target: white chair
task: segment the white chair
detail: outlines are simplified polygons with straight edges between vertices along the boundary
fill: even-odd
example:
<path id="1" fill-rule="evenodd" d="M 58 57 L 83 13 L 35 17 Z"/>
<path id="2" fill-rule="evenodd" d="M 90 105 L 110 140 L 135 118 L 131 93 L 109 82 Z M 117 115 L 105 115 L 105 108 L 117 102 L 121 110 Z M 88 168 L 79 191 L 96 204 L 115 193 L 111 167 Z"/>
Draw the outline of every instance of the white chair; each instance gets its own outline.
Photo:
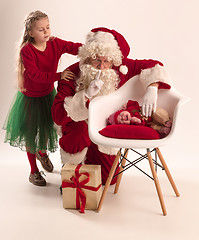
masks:
<path id="1" fill-rule="evenodd" d="M 102 194 L 97 211 L 100 211 L 109 187 L 111 181 L 114 176 L 115 170 L 120 159 L 120 170 L 115 187 L 114 193 L 117 193 L 126 161 L 130 162 L 127 158 L 127 156 L 129 149 L 147 149 L 146 155 L 141 155 L 141 160 L 145 158 L 148 159 L 153 178 L 163 213 L 163 215 L 167 215 L 162 193 L 156 171 L 156 165 L 160 166 L 164 169 L 174 191 L 177 197 L 180 195 L 162 155 L 159 149 L 159 147 L 166 145 L 171 138 L 173 137 L 178 119 L 179 111 L 182 105 L 190 99 L 184 96 L 183 96 L 173 88 L 166 90 L 159 90 L 157 106 L 161 107 L 167 110 L 173 122 L 172 128 L 168 136 L 164 138 L 156 140 L 148 140 L 126 139 L 119 139 L 106 137 L 99 134 L 99 130 L 103 129 L 106 125 L 106 121 L 109 115 L 117 110 L 130 99 L 138 101 L 141 106 L 145 91 L 138 78 L 138 76 L 136 76 L 131 79 L 115 92 L 105 96 L 97 97 L 90 102 L 89 109 L 89 121 L 88 123 L 89 135 L 92 141 L 97 144 L 102 146 L 118 148 L 119 150 L 111 169 Z M 157 154 L 162 165 L 158 164 L 157 161 L 152 158 L 151 153 L 153 150 Z M 136 161 L 131 163 L 132 166 L 136 166 Z M 122 152 L 122 148 L 124 148 L 124 155 Z M 154 148 L 151 152 L 149 148 Z"/>

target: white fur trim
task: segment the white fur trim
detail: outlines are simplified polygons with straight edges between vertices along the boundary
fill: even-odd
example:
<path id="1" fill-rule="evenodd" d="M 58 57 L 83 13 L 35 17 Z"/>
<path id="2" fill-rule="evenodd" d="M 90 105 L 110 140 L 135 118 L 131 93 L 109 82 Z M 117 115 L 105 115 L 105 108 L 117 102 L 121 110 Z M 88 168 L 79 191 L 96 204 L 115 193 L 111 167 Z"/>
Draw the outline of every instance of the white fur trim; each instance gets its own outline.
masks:
<path id="1" fill-rule="evenodd" d="M 123 74 L 126 75 L 128 73 L 128 69 L 126 65 L 122 65 L 119 67 L 119 71 Z"/>
<path id="2" fill-rule="evenodd" d="M 117 153 L 119 149 L 119 148 L 106 147 L 101 145 L 98 145 L 98 149 L 99 151 L 108 155 L 117 155 Z"/>
<path id="3" fill-rule="evenodd" d="M 151 83 L 160 82 L 167 83 L 165 84 L 171 85 L 171 81 L 169 76 L 167 72 L 164 67 L 159 65 L 160 64 L 157 64 L 152 68 L 142 70 L 139 77 L 141 82 L 146 89 Z"/>
<path id="4" fill-rule="evenodd" d="M 80 152 L 79 152 L 72 154 L 69 153 L 64 151 L 61 147 L 60 149 L 60 152 L 62 164 L 70 163 L 71 164 L 78 164 L 82 163 L 85 159 L 85 157 L 88 149 L 87 147 L 85 148 Z"/>
<path id="5" fill-rule="evenodd" d="M 72 118 L 75 122 L 82 121 L 88 119 L 88 110 L 86 106 L 86 104 L 84 90 L 81 91 L 76 93 L 74 96 L 70 97 L 66 97 L 64 100 L 64 107 L 67 112 L 68 116 Z"/>
<path id="6" fill-rule="evenodd" d="M 61 126 L 56 124 L 57 123 L 54 123 L 54 127 L 57 132 L 57 133 L 61 138 L 62 136 L 62 127 Z"/>

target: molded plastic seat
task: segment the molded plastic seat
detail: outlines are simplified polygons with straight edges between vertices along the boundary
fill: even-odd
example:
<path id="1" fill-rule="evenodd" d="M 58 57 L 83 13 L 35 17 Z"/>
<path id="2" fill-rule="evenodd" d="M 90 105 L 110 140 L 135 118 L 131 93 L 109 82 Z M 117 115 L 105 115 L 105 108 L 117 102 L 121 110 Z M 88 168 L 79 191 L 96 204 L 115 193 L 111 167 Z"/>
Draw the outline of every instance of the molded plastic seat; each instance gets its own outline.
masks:
<path id="1" fill-rule="evenodd" d="M 176 196 L 180 196 L 176 186 L 160 151 L 159 148 L 160 147 L 167 144 L 169 140 L 173 137 L 176 127 L 178 120 L 179 112 L 183 104 L 187 102 L 189 98 L 182 95 L 173 87 L 168 90 L 162 89 L 158 91 L 158 97 L 157 106 L 161 107 L 168 111 L 170 117 L 173 123 L 172 128 L 168 136 L 164 138 L 155 140 L 120 139 L 105 137 L 98 132 L 106 126 L 108 116 L 119 109 L 124 104 L 129 100 L 134 100 L 138 101 L 140 105 L 142 105 L 142 101 L 145 91 L 138 78 L 138 76 L 135 76 L 128 81 L 120 88 L 115 92 L 108 95 L 104 96 L 97 97 L 90 102 L 89 107 L 89 118 L 88 125 L 89 135 L 91 139 L 95 144 L 104 146 L 108 147 L 119 148 L 119 150 L 111 169 L 106 183 L 103 192 L 98 208 L 98 211 L 100 211 L 109 187 L 111 181 L 114 175 L 114 173 L 120 159 L 120 173 L 124 169 L 129 148 L 130 149 L 139 149 L 144 148 L 148 150 L 146 155 L 148 159 L 153 177 L 163 213 L 163 216 L 167 214 L 161 190 L 154 163 L 157 164 L 152 158 L 150 148 L 154 148 L 158 155 L 159 159 L 162 164 L 162 168 L 166 173 L 176 195 Z M 118 177 L 114 193 L 117 193 L 121 179 L 122 172 Z M 125 152 L 123 155 L 121 149 L 125 147 Z"/>
<path id="2" fill-rule="evenodd" d="M 92 141 L 97 144 L 105 146 L 123 148 L 146 148 L 159 147 L 165 145 L 172 137 L 175 131 L 176 125 L 178 118 L 178 113 L 181 106 L 190 99 L 182 95 L 172 87 L 171 89 L 167 90 L 163 89 L 159 90 L 158 95 L 158 99 L 157 106 L 161 107 L 168 111 L 169 115 L 173 121 L 172 128 L 169 135 L 166 137 L 161 139 L 155 140 L 120 139 L 112 138 L 105 137 L 99 134 L 99 130 L 103 129 L 106 125 L 106 121 L 109 115 L 117 110 L 130 99 L 138 101 L 140 105 L 142 105 L 142 101 L 145 91 L 139 80 L 137 76 L 132 78 L 114 93 L 101 97 L 97 97 L 90 102 L 89 109 L 89 121 L 88 125 L 89 131 L 89 135 Z"/>

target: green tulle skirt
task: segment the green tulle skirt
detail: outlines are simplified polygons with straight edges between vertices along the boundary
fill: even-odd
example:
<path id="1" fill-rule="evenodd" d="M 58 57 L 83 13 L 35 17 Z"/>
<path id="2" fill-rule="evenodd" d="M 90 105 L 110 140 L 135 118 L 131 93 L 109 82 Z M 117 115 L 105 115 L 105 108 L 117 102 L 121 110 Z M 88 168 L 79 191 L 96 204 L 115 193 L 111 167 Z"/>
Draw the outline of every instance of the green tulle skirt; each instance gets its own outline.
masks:
<path id="1" fill-rule="evenodd" d="M 39 150 L 43 151 L 47 150 L 53 152 L 57 149 L 58 143 L 56 131 L 53 126 L 54 124 L 51 113 L 51 109 L 56 92 L 55 89 L 48 95 L 43 97 L 30 97 L 26 96 L 20 92 L 17 93 L 14 99 L 7 117 L 3 127 L 6 131 L 5 142 L 8 142 L 12 146 L 18 147 L 29 152 L 34 153 Z"/>

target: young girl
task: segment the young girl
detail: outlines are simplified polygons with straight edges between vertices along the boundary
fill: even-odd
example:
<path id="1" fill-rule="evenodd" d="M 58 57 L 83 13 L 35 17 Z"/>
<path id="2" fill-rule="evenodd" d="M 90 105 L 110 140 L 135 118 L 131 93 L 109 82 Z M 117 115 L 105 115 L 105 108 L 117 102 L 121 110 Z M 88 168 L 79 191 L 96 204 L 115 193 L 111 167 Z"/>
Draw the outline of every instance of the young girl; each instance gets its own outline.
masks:
<path id="1" fill-rule="evenodd" d="M 39 171 L 36 162 L 36 158 L 40 161 L 44 169 L 50 172 L 53 172 L 53 166 L 46 152 L 46 149 L 53 153 L 57 147 L 57 137 L 56 132 L 53 127 L 53 122 L 51 114 L 51 108 L 56 92 L 54 88 L 54 82 L 62 79 L 67 80 L 74 77 L 73 73 L 67 69 L 62 72 L 57 72 L 58 63 L 62 54 L 67 53 L 77 55 L 78 53 L 78 49 L 82 44 L 62 40 L 51 36 L 50 26 L 48 17 L 46 14 L 39 11 L 35 11 L 30 13 L 25 21 L 25 28 L 22 42 L 20 48 L 18 67 L 18 82 L 19 90 L 17 93 L 3 128 L 6 130 L 5 142 L 9 142 L 13 146 L 17 146 L 24 150 L 26 150 L 31 169 L 29 180 L 32 184 L 39 186 L 45 186 L 46 182 Z"/>

